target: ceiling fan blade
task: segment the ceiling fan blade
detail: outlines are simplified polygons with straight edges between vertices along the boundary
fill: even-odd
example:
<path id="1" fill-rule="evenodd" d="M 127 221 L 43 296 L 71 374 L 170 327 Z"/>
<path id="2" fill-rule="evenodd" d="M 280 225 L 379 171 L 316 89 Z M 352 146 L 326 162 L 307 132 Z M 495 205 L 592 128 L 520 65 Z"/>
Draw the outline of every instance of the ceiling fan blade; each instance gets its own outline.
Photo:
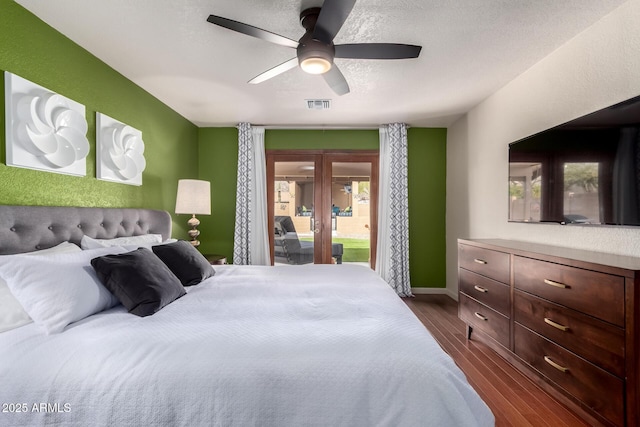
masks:
<path id="1" fill-rule="evenodd" d="M 325 0 L 323 4 L 314 29 L 313 38 L 328 44 L 332 42 L 334 38 L 341 28 L 353 8 L 356 0 Z"/>
<path id="2" fill-rule="evenodd" d="M 280 45 L 293 48 L 297 48 L 299 43 L 298 42 L 285 37 L 259 28 L 243 23 L 226 18 L 213 15 L 211 15 L 206 19 L 209 22 L 234 31 Z"/>
<path id="3" fill-rule="evenodd" d="M 340 96 L 344 95 L 350 92 L 348 84 L 344 76 L 339 69 L 335 63 L 334 63 L 329 71 L 322 75 L 327 83 L 336 94 Z"/>
<path id="4" fill-rule="evenodd" d="M 247 83 L 253 84 L 257 84 L 265 81 L 296 67 L 298 65 L 298 61 L 297 56 L 268 70 L 255 77 Z"/>
<path id="5" fill-rule="evenodd" d="M 335 58 L 366 59 L 398 59 L 417 58 L 421 51 L 422 47 L 414 45 L 386 43 L 364 43 L 360 44 L 344 44 L 335 46 Z"/>

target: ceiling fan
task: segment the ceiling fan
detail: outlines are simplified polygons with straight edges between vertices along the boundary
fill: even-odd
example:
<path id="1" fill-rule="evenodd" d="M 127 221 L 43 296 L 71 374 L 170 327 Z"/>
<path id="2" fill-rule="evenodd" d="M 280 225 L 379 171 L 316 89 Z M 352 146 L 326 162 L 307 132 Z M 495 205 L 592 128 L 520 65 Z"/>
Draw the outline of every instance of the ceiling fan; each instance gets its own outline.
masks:
<path id="1" fill-rule="evenodd" d="M 299 65 L 302 70 L 311 74 L 321 74 L 335 93 L 339 95 L 344 95 L 350 91 L 347 81 L 342 73 L 334 62 L 334 58 L 367 59 L 397 59 L 418 58 L 422 46 L 390 43 L 367 43 L 334 45 L 333 40 L 352 10 L 356 0 L 325 0 L 323 6 L 310 8 L 303 10 L 300 15 L 300 21 L 306 32 L 298 41 L 243 23 L 219 16 L 210 15 L 206 21 L 228 29 L 276 44 L 297 49 L 297 56 L 260 74 L 248 82 L 254 85 L 263 82 Z"/>

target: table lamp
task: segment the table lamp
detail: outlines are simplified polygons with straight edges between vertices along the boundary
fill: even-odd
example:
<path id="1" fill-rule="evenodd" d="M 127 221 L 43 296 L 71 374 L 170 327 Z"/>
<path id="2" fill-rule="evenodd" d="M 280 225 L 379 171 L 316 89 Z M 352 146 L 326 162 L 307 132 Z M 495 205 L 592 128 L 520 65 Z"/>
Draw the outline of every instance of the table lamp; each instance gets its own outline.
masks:
<path id="1" fill-rule="evenodd" d="M 211 215 L 211 203 L 210 182 L 201 180 L 182 179 L 178 181 L 178 185 L 175 212 L 177 214 L 190 214 L 193 216 L 187 222 L 191 229 L 187 232 L 191 238 L 190 243 L 195 247 L 199 246 L 200 242 L 197 238 L 201 232 L 197 228 L 200 223 L 195 214 L 207 215 Z"/>

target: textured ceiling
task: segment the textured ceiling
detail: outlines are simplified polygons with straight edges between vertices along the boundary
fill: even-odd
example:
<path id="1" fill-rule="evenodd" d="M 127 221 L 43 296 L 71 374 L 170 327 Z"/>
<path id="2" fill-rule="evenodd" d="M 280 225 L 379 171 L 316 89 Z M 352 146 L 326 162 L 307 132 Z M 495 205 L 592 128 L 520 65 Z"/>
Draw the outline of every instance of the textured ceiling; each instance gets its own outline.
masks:
<path id="1" fill-rule="evenodd" d="M 230 126 L 245 121 L 258 125 L 309 127 L 370 126 L 393 122 L 405 122 L 413 126 L 446 126 L 537 62 L 621 4 L 621 0 L 359 0 L 335 39 L 335 43 L 382 42 L 415 44 L 424 46 L 418 59 L 391 61 L 335 59 L 351 88 L 350 94 L 339 97 L 332 92 L 321 77 L 308 75 L 296 68 L 258 85 L 246 84 L 256 75 L 295 56 L 295 50 L 272 44 L 210 24 L 205 19 L 213 14 L 244 22 L 296 40 L 305 32 L 299 23 L 299 11 L 310 6 L 320 6 L 322 1 L 274 0 L 15 0 L 20 4 L 194 123 L 200 126 Z M 332 99 L 331 110 L 307 110 L 306 99 Z"/>

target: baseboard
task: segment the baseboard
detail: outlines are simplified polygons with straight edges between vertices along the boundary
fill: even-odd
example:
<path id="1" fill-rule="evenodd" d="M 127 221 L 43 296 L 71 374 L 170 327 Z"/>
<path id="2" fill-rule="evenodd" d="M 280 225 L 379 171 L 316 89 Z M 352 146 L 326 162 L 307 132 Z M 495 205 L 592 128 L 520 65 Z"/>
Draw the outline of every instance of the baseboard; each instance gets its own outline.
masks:
<path id="1" fill-rule="evenodd" d="M 453 292 L 446 288 L 441 288 L 419 287 L 412 287 L 411 289 L 413 294 L 441 294 L 446 295 L 453 299 L 453 300 L 458 301 L 458 296 L 457 292 Z"/>

